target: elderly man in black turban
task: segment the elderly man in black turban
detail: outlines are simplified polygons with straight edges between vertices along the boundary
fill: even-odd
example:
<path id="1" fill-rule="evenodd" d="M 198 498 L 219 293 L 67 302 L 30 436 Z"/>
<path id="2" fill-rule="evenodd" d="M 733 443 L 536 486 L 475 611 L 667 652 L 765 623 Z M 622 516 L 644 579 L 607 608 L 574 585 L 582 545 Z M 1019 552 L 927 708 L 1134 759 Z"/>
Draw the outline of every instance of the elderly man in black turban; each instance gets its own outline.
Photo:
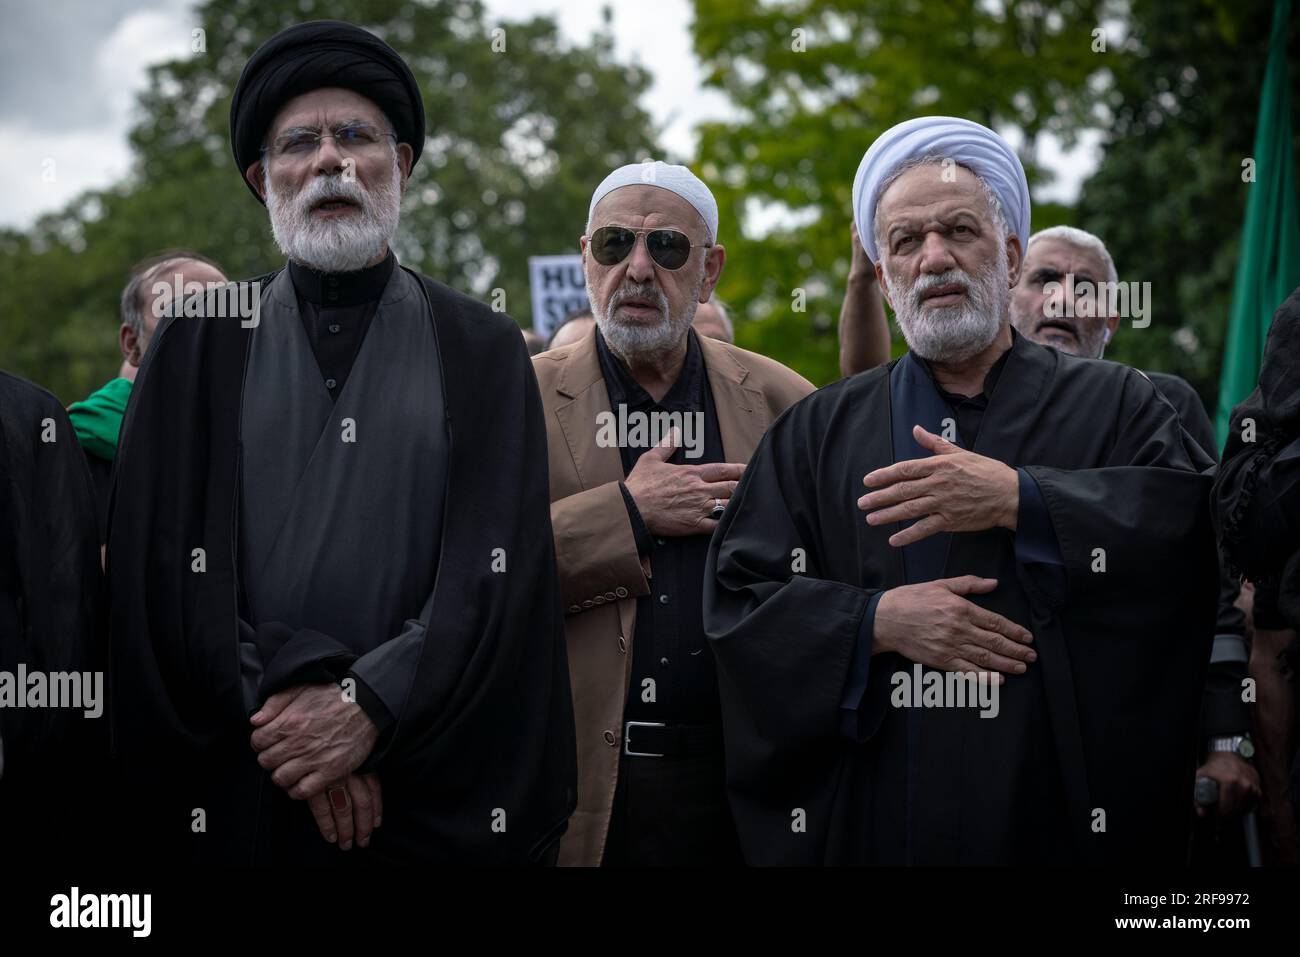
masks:
<path id="1" fill-rule="evenodd" d="M 429 862 L 509 863 L 550 860 L 575 800 L 574 735 L 549 515 L 546 448 L 537 387 L 518 328 L 509 318 L 397 263 L 389 247 L 408 176 L 425 140 L 420 89 L 405 62 L 383 41 L 351 24 L 312 21 L 277 33 L 249 59 L 231 102 L 231 139 L 238 170 L 267 209 L 286 267 L 260 279 L 186 300 L 155 334 L 124 424 L 107 554 L 112 596 L 115 738 L 119 756 L 146 781 L 141 808 L 159 847 L 185 847 L 200 859 L 240 863 Z"/>

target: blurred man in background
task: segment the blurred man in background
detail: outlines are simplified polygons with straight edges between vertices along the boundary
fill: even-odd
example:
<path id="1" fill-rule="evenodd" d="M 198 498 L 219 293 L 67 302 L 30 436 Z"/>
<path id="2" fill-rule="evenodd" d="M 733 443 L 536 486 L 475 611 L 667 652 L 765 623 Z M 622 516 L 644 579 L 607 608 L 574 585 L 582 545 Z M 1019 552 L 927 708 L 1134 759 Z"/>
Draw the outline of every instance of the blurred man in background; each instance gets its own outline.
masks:
<path id="1" fill-rule="evenodd" d="M 846 377 L 875 367 L 889 361 L 891 349 L 890 331 L 876 274 L 859 238 L 856 223 L 851 228 L 851 262 L 838 326 L 840 374 Z"/>
<path id="2" fill-rule="evenodd" d="M 1257 584 L 1252 672 L 1258 676 L 1258 729 L 1268 811 L 1277 832 L 1289 823 L 1289 839 L 1282 849 L 1283 861 L 1294 864 L 1297 858 L 1296 833 L 1300 810 L 1300 751 L 1297 747 L 1297 675 L 1300 671 L 1300 603 L 1300 292 L 1297 288 L 1277 310 L 1269 330 L 1257 389 L 1234 410 L 1214 493 L 1214 507 L 1222 549 L 1232 565 Z M 1275 796 L 1286 793 L 1289 783 L 1290 809 L 1276 806 Z"/>
<path id="3" fill-rule="evenodd" d="M 1069 226 L 1055 226 L 1030 236 L 1020 281 L 1011 295 L 1010 321 L 1024 337 L 1072 355 L 1100 359 L 1121 324 L 1117 297 L 1109 293 L 1118 283 L 1117 269 L 1104 243 L 1091 233 Z M 1201 729 L 1206 752 L 1195 777 L 1213 779 L 1218 785 L 1217 812 L 1228 816 L 1248 811 L 1260 794 L 1259 775 L 1249 759 L 1253 754 L 1251 707 L 1242 698 L 1248 668 L 1245 614 L 1236 605 L 1240 584 L 1224 571 L 1221 582 L 1215 637 L 1202 704 Z M 1178 412 L 1181 424 L 1209 457 L 1218 458 L 1212 423 L 1193 387 L 1183 379 L 1168 373 L 1148 372 L 1147 377 Z M 1208 809 L 1197 806 L 1197 813 L 1204 816 Z"/>
<path id="4" fill-rule="evenodd" d="M 734 328 L 727 305 L 715 293 L 710 295 L 708 301 L 699 304 L 692 325 L 697 334 L 720 341 L 734 344 L 735 340 Z"/>
<path id="5" fill-rule="evenodd" d="M 184 296 L 206 291 L 210 284 L 224 285 L 228 280 L 215 262 L 195 252 L 177 249 L 152 255 L 136 263 L 131 269 L 120 299 L 119 345 L 123 360 L 118 375 L 85 399 L 70 406 L 68 414 L 86 456 L 94 484 L 101 543 L 106 535 L 106 522 L 113 460 L 116 454 L 122 420 L 134 381 L 161 318 L 165 315 L 178 291 Z"/>
<path id="6" fill-rule="evenodd" d="M 522 334 L 530 357 L 539 354 L 547 348 L 546 341 L 538 333 L 531 329 L 522 329 Z"/>
<path id="7" fill-rule="evenodd" d="M 555 349 L 578 342 L 587 337 L 595 326 L 595 321 L 589 309 L 570 313 L 552 333 L 547 349 Z"/>

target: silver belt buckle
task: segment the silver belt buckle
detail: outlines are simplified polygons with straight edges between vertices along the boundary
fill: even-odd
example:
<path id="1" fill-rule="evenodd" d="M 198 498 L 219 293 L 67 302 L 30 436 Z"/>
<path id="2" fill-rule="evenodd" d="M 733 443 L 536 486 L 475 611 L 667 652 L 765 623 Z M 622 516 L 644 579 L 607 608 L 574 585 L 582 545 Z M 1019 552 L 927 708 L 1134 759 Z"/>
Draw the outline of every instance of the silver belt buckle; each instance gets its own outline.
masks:
<path id="1" fill-rule="evenodd" d="M 660 753 L 655 753 L 635 751 L 630 750 L 628 746 L 630 738 L 629 730 L 634 726 L 645 727 L 666 727 L 666 723 L 660 722 L 626 721 L 624 731 L 624 740 L 623 753 L 627 756 L 661 757 L 665 756 Z"/>

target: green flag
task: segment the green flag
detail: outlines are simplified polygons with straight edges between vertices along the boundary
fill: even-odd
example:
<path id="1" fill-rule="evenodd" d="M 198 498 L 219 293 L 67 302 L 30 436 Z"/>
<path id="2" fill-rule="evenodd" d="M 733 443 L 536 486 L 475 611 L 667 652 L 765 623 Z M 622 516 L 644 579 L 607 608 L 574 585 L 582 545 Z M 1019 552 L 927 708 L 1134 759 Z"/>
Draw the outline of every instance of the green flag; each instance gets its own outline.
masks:
<path id="1" fill-rule="evenodd" d="M 1276 0 L 1253 154 L 1255 180 L 1250 182 L 1240 256 L 1235 277 L 1230 320 L 1226 339 L 1216 420 L 1217 439 L 1221 449 L 1227 434 L 1232 409 L 1255 389 L 1268 330 L 1276 308 L 1300 283 L 1300 213 L 1298 209 L 1292 144 L 1292 120 L 1285 43 L 1292 0 Z"/>

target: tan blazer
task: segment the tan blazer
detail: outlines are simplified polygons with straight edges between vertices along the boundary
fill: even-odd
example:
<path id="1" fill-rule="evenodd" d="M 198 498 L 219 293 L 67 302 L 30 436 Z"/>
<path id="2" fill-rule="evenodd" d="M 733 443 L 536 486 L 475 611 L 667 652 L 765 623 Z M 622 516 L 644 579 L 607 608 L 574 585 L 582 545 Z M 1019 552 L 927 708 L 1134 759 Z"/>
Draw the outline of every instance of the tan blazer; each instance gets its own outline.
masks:
<path id="1" fill-rule="evenodd" d="M 620 448 L 597 446 L 598 413 L 611 410 L 595 344 L 595 329 L 583 341 L 533 357 L 545 414 L 548 444 L 551 508 L 561 589 L 566 612 L 566 633 L 577 736 L 579 801 L 560 848 L 560 865 L 598 865 L 603 854 L 614 798 L 622 744 L 624 704 L 630 680 L 637 597 L 648 594 L 651 570 L 638 557 L 632 525 L 618 484 L 624 479 Z M 702 355 L 715 406 L 726 462 L 747 462 L 770 423 L 788 406 L 814 390 L 807 380 L 775 361 L 717 340 L 699 337 Z"/>

